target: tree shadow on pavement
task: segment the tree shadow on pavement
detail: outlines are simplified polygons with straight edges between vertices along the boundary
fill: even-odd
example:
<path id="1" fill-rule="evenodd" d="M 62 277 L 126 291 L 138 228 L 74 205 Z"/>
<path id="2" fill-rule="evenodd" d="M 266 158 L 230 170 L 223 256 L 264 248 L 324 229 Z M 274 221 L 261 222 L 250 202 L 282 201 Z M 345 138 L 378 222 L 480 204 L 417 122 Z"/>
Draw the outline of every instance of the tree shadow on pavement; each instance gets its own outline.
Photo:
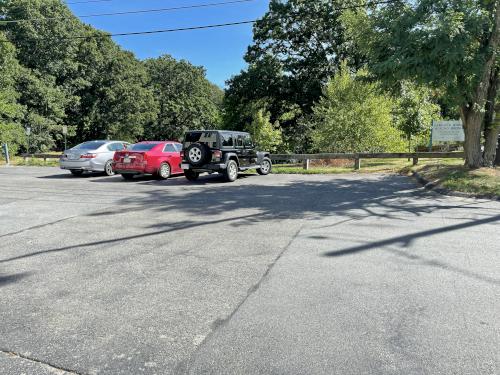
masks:
<path id="1" fill-rule="evenodd" d="M 9 284 L 11 284 L 19 281 L 31 275 L 31 273 L 27 272 L 23 272 L 25 273 L 21 273 L 6 275 L 2 275 L 0 272 L 0 288 Z"/>
<path id="2" fill-rule="evenodd" d="M 368 217 L 385 218 L 402 221 L 437 211 L 441 212 L 458 208 L 465 209 L 479 208 L 473 202 L 449 205 L 449 200 L 417 188 L 412 180 L 405 177 L 388 175 L 368 178 L 354 178 L 350 176 L 316 180 L 309 178 L 298 178 L 292 181 L 268 180 L 258 181 L 264 184 L 252 184 L 252 178 L 240 181 L 235 184 L 220 184 L 212 181 L 213 177 L 206 178 L 209 182 L 194 184 L 177 182 L 179 185 L 142 192 L 140 196 L 127 197 L 118 201 L 117 208 L 107 209 L 84 215 L 88 217 L 109 217 L 126 214 L 129 209 L 134 212 L 143 211 L 165 221 L 144 227 L 143 233 L 136 235 L 117 237 L 99 241 L 92 241 L 38 251 L 4 259 L 0 259 L 2 263 L 49 253 L 53 253 L 155 236 L 178 231 L 223 223 L 236 227 L 249 226 L 258 222 L 287 220 L 285 219 L 319 220 L 332 215 L 342 220 L 358 220 Z M 173 211 L 181 212 L 191 219 L 180 222 L 167 220 Z"/>

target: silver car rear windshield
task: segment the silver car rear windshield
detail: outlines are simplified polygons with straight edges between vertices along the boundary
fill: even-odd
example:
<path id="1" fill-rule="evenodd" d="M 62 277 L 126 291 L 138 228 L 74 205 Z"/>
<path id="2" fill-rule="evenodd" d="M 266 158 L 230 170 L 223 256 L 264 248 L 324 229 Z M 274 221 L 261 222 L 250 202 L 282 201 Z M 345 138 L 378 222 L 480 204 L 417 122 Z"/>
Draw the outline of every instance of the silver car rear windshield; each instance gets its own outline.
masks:
<path id="1" fill-rule="evenodd" d="M 135 144 L 133 145 L 128 147 L 128 150 L 135 151 L 149 151 L 153 149 L 158 144 Z"/>
<path id="2" fill-rule="evenodd" d="M 98 141 L 88 141 L 90 142 L 85 142 L 74 147 L 73 149 L 82 150 L 95 150 L 107 143 L 108 142 Z"/>

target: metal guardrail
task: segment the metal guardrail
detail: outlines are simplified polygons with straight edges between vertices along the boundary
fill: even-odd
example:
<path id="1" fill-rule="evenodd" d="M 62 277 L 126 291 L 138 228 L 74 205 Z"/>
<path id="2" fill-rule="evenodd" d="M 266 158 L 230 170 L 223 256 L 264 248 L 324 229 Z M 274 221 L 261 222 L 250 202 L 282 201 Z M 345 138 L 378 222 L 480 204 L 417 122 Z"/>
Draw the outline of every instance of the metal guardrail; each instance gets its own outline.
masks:
<path id="1" fill-rule="evenodd" d="M 361 168 L 361 159 L 391 159 L 404 158 L 413 160 L 413 165 L 417 165 L 420 158 L 421 159 L 463 158 L 466 156 L 463 152 L 417 152 L 415 153 L 329 153 L 307 154 L 274 154 L 270 156 L 273 161 L 287 161 L 292 160 L 304 162 L 304 169 L 309 169 L 310 160 L 323 160 L 346 159 L 355 161 L 355 169 L 358 170 Z"/>

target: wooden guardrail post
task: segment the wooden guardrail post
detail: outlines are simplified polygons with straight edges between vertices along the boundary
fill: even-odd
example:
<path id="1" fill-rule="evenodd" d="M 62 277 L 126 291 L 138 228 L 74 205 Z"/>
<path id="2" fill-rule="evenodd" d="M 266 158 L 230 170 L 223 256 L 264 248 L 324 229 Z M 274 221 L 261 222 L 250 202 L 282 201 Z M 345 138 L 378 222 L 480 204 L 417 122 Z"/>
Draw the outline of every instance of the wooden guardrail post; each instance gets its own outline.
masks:
<path id="1" fill-rule="evenodd" d="M 356 157 L 355 160 L 355 170 L 360 170 L 361 166 L 361 159 L 358 157 Z"/>
<path id="2" fill-rule="evenodd" d="M 310 166 L 310 159 L 304 159 L 303 164 L 303 169 L 305 170 L 309 170 Z"/>
<path id="3" fill-rule="evenodd" d="M 418 165 L 418 159 L 419 161 L 418 157 L 414 157 L 413 160 L 413 164 L 414 166 Z"/>

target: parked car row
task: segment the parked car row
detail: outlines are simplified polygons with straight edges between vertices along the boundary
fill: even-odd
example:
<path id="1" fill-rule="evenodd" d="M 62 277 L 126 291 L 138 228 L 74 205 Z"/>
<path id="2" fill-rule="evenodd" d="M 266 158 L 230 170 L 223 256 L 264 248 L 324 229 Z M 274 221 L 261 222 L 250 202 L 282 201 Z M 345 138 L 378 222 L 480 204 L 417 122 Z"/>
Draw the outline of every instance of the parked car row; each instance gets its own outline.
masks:
<path id="1" fill-rule="evenodd" d="M 100 140 L 85 142 L 65 151 L 59 160 L 61 169 L 69 170 L 73 175 L 81 175 L 85 172 L 103 172 L 109 176 L 119 173 L 125 180 L 132 180 L 134 176 L 147 174 L 155 176 L 160 179 L 167 179 L 173 175 L 184 175 L 188 180 L 193 181 L 197 179 L 201 173 L 221 173 L 228 182 L 236 181 L 239 172 L 254 169 L 261 175 L 267 175 L 273 170 L 269 152 L 257 151 L 250 134 L 242 132 L 215 130 L 196 130 L 187 132 L 182 143 L 174 141 L 148 141 L 131 144 L 121 141 L 114 141 Z"/>

